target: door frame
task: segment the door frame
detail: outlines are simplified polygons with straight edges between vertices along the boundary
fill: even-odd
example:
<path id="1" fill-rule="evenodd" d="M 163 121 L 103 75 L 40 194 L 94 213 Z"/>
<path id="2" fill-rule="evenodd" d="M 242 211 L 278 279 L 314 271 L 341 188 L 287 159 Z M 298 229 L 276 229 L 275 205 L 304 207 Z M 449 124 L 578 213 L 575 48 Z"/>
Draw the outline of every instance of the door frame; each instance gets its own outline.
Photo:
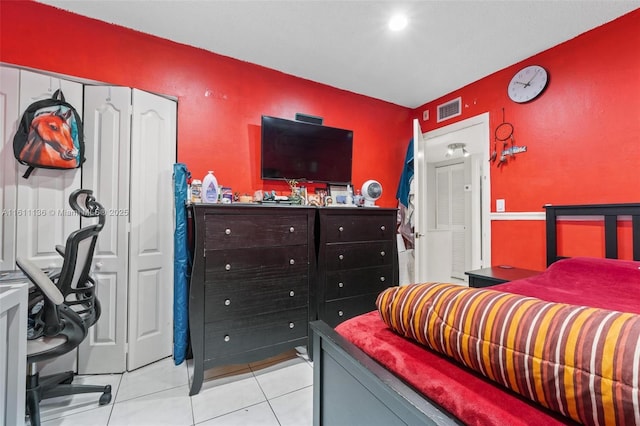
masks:
<path id="1" fill-rule="evenodd" d="M 490 138 L 489 122 L 490 116 L 488 112 L 430 131 L 422 133 L 422 137 L 415 148 L 417 155 L 414 156 L 416 160 L 415 168 L 422 168 L 422 173 L 416 173 L 416 176 L 426 176 L 428 163 L 437 162 L 446 150 L 447 139 L 459 139 L 459 133 L 477 125 L 478 137 L 467 143 L 467 148 L 473 155 L 471 174 L 472 172 L 471 235 L 472 252 L 471 257 L 471 270 L 491 266 L 491 223 L 490 219 L 491 201 L 490 164 L 487 160 L 489 158 Z M 416 213 L 422 217 L 421 223 L 428 224 L 426 208 L 421 209 L 417 205 L 418 209 Z M 444 136 L 441 143 L 434 145 L 432 139 Z M 426 195 L 422 204 L 426 206 Z M 420 262 L 416 252 L 416 263 Z"/>

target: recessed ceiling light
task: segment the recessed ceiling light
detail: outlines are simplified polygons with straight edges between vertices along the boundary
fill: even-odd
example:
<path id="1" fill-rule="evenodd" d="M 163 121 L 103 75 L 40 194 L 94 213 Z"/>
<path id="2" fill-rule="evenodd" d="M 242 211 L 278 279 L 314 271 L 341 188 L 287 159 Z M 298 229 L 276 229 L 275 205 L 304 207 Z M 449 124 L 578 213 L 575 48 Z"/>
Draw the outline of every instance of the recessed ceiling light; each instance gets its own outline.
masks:
<path id="1" fill-rule="evenodd" d="M 393 31 L 400 31 L 404 29 L 408 24 L 408 20 L 405 14 L 396 14 L 390 19 L 389 24 L 389 28 Z"/>

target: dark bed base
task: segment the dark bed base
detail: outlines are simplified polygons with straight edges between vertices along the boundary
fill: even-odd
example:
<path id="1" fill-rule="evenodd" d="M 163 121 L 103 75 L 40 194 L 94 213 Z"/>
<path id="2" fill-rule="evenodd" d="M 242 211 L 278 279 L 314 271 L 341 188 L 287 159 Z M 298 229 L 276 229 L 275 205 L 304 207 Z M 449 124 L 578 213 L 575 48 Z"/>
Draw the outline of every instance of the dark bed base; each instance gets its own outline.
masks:
<path id="1" fill-rule="evenodd" d="M 342 337 L 321 320 L 310 323 L 313 336 L 314 367 L 313 426 L 378 425 L 457 425 L 461 423 L 381 366 L 357 347 Z"/>
<path id="2" fill-rule="evenodd" d="M 323 321 L 315 321 L 310 324 L 313 336 L 314 373 L 313 420 L 314 426 L 375 425 L 450 425 L 461 424 L 457 419 L 424 396 L 414 390 L 336 332 Z M 605 205 L 560 206 L 545 206 L 547 222 L 546 231 L 548 265 L 561 258 L 557 254 L 557 231 L 556 222 L 560 216 L 605 216 L 605 258 L 618 258 L 616 224 L 619 216 L 632 216 L 633 260 L 640 260 L 640 204 L 609 204 Z"/>

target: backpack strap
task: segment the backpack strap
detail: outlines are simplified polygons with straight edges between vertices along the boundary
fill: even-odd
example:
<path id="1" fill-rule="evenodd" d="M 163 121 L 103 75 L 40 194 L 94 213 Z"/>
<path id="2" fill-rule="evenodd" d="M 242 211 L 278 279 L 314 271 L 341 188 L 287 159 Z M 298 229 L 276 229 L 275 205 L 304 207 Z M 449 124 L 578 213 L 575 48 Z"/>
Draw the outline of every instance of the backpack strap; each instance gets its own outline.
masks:
<path id="1" fill-rule="evenodd" d="M 22 177 L 26 179 L 28 179 L 31 174 L 35 169 L 33 166 L 29 166 Z"/>
<path id="2" fill-rule="evenodd" d="M 62 102 L 66 102 L 64 95 L 61 90 L 62 89 L 57 89 L 54 93 L 52 97 L 52 99 L 56 99 L 62 101 Z"/>

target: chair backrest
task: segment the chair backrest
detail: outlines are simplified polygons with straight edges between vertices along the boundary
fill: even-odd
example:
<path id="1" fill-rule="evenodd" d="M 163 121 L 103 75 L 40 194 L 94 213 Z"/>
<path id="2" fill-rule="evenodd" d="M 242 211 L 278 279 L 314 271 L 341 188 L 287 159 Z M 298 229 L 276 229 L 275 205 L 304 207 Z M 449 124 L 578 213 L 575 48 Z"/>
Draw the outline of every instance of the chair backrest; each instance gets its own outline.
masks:
<path id="1" fill-rule="evenodd" d="M 64 258 L 61 271 L 56 280 L 56 284 L 65 298 L 65 303 L 80 315 L 88 328 L 98 320 L 100 313 L 100 307 L 95 294 L 95 283 L 90 276 L 90 270 L 98 235 L 105 223 L 105 212 L 103 206 L 95 200 L 91 190 L 81 189 L 73 192 L 69 199 L 70 206 L 81 216 L 85 218 L 98 218 L 98 222 L 84 227 L 71 233 L 68 237 L 64 249 Z"/>

